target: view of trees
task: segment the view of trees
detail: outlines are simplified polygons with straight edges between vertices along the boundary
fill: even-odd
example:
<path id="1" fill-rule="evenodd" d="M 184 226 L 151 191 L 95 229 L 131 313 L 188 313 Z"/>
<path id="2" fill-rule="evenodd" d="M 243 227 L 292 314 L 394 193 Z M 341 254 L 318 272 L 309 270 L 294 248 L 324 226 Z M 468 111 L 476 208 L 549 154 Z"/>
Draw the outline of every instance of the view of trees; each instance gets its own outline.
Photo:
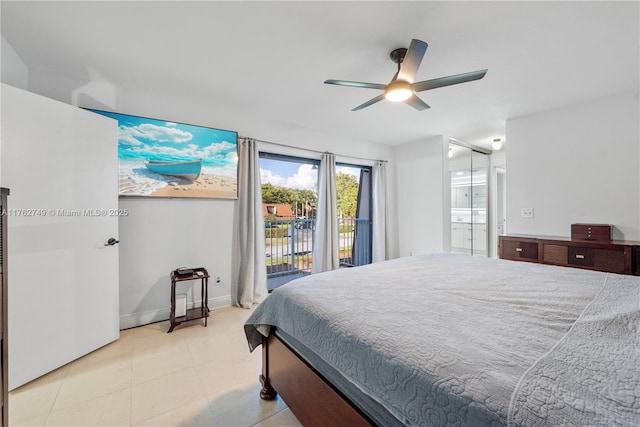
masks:
<path id="1" fill-rule="evenodd" d="M 298 208 L 298 215 L 303 211 L 303 206 L 317 206 L 317 191 L 311 190 L 289 189 L 291 188 L 273 186 L 270 182 L 261 185 L 263 203 L 284 204 L 289 204 L 295 213 Z M 336 178 L 337 196 L 338 214 L 344 217 L 355 217 L 356 213 L 358 191 L 359 185 L 357 179 L 352 174 L 337 173 Z"/>
<path id="2" fill-rule="evenodd" d="M 352 174 L 336 173 L 336 183 L 337 199 L 338 215 L 342 217 L 355 217 L 356 215 L 358 191 L 359 187 L 357 179 Z"/>
<path id="3" fill-rule="evenodd" d="M 262 192 L 262 197 L 263 203 L 284 204 L 289 204 L 291 207 L 293 212 L 295 213 L 297 208 L 297 215 L 301 215 L 306 214 L 306 209 L 311 206 L 317 206 L 317 191 L 310 190 L 292 189 L 284 187 L 277 187 L 269 183 L 261 184 Z"/>
<path id="4" fill-rule="evenodd" d="M 278 187 L 274 186 L 270 183 L 266 183 L 261 185 L 263 203 L 284 204 L 290 203 L 295 200 L 299 198 L 299 193 L 302 191 L 307 191 L 311 193 L 314 198 L 316 197 L 314 193 L 309 190 L 296 190 L 283 187 Z"/>

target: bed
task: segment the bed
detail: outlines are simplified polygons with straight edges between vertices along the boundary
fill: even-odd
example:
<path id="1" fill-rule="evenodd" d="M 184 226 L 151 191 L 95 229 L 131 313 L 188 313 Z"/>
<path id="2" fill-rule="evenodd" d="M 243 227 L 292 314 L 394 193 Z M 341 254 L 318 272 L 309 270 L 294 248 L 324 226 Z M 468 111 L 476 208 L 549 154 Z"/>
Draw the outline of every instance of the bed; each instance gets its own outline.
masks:
<path id="1" fill-rule="evenodd" d="M 444 253 L 404 258 L 304 277 L 276 289 L 256 308 L 244 325 L 250 351 L 262 345 L 263 365 L 261 398 L 272 399 L 277 391 L 303 425 L 377 425 L 381 426 L 492 425 L 532 426 L 541 425 L 640 425 L 640 277 Z"/>

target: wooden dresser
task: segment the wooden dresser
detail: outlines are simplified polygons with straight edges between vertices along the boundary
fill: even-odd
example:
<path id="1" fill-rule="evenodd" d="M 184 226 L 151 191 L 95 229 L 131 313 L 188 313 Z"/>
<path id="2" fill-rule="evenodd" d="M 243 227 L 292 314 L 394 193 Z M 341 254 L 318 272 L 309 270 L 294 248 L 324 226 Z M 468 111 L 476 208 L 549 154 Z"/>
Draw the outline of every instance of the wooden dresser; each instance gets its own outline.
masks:
<path id="1" fill-rule="evenodd" d="M 634 241 L 600 240 L 581 240 L 568 238 L 522 235 L 504 235 L 499 237 L 499 257 L 505 259 L 540 263 L 588 269 L 623 274 L 640 275 L 640 242 Z"/>

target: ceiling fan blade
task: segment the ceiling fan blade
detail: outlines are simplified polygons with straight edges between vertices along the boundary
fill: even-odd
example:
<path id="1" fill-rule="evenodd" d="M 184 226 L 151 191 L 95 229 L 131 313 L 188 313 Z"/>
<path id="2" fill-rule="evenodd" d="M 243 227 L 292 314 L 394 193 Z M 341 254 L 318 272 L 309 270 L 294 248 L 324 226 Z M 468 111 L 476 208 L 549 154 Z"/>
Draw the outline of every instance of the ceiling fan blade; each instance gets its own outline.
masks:
<path id="1" fill-rule="evenodd" d="M 404 101 L 407 104 L 419 111 L 422 111 L 426 109 L 430 108 L 430 106 L 417 96 L 416 97 L 415 92 L 411 97 Z"/>
<path id="2" fill-rule="evenodd" d="M 482 79 L 486 73 L 488 69 L 481 70 L 444 77 L 424 81 L 413 83 L 414 91 L 418 92 L 461 83 Z"/>
<path id="3" fill-rule="evenodd" d="M 330 84 L 342 86 L 356 87 L 363 88 L 378 89 L 382 90 L 386 89 L 386 85 L 382 84 L 351 81 L 329 79 L 324 82 L 326 84 Z"/>
<path id="4" fill-rule="evenodd" d="M 427 49 L 428 45 L 426 42 L 413 38 L 401 64 L 397 77 L 399 79 L 413 83 L 418 69 Z"/>
<path id="5" fill-rule="evenodd" d="M 374 104 L 384 99 L 385 99 L 385 97 L 384 93 L 352 109 L 351 111 L 358 111 Z"/>

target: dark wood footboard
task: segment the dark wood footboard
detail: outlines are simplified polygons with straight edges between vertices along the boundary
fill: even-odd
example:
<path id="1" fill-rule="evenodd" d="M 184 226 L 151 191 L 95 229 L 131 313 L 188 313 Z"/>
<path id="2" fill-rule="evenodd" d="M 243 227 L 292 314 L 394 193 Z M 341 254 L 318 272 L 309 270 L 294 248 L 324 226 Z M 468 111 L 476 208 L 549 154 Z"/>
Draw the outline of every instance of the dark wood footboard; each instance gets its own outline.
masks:
<path id="1" fill-rule="evenodd" d="M 370 426 L 375 425 L 362 414 L 344 397 L 311 367 L 298 357 L 296 353 L 273 334 L 263 340 L 263 372 L 260 378 L 263 385 L 260 395 L 263 399 L 274 399 L 277 391 L 290 409 L 298 419 L 305 427 L 322 426 Z"/>

